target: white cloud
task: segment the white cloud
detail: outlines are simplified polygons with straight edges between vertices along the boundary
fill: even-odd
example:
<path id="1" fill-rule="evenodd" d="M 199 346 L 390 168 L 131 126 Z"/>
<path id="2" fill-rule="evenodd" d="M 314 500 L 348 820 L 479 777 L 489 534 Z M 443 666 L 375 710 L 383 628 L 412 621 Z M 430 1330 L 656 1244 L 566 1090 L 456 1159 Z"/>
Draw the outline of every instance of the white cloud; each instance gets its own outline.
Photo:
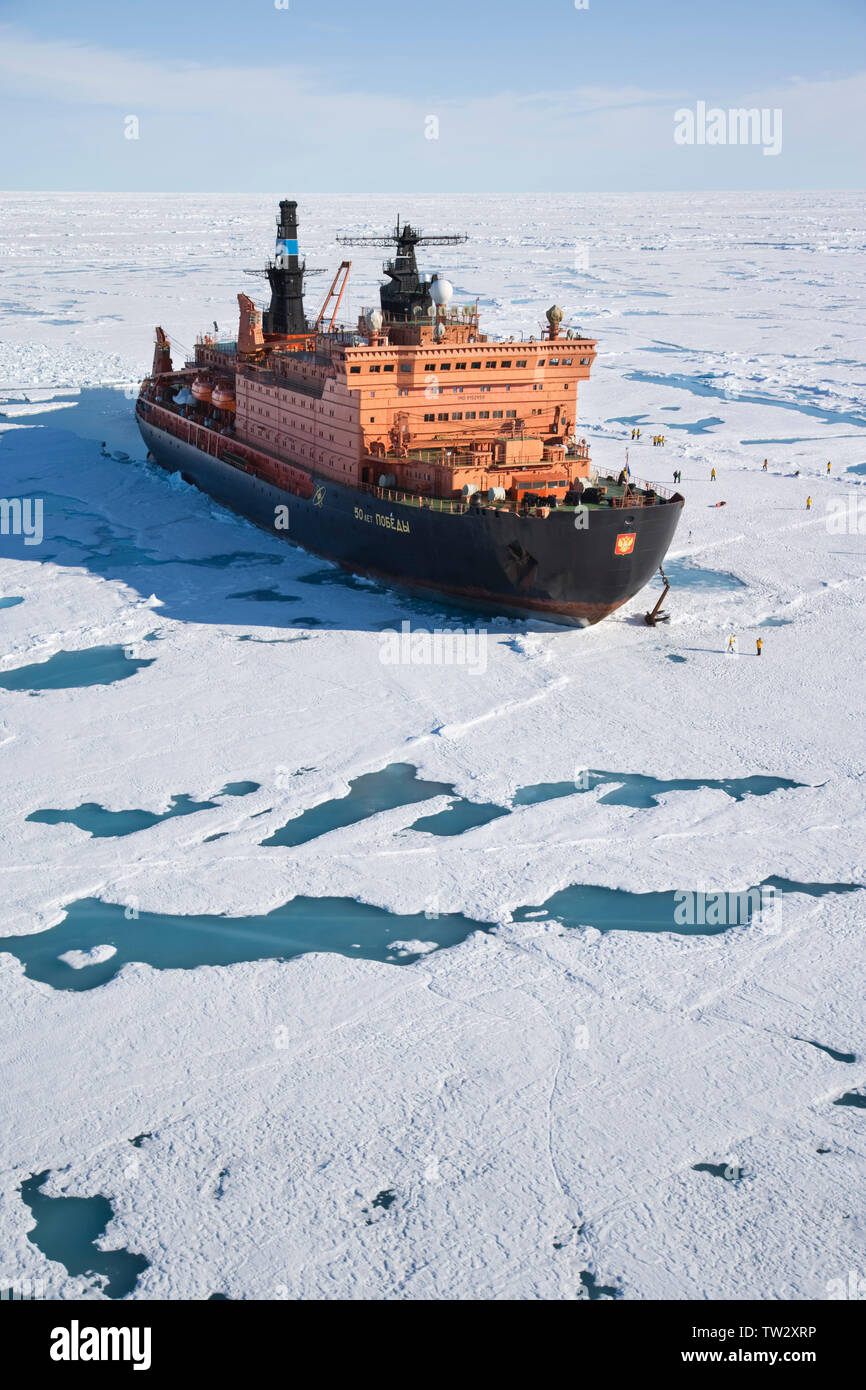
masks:
<path id="1" fill-rule="evenodd" d="M 66 140 L 85 146 L 96 128 L 120 120 L 118 113 L 138 112 L 146 135 L 134 150 L 140 161 L 135 176 L 130 169 L 132 149 L 127 146 L 125 186 L 136 176 L 160 188 L 159 173 L 175 164 L 179 133 L 191 158 L 185 173 L 210 188 L 226 180 L 239 188 L 247 175 L 261 188 L 290 161 L 294 187 L 359 188 L 405 183 L 406 172 L 423 188 L 660 187 L 711 186 L 753 186 L 772 171 L 784 186 L 821 186 L 828 176 L 842 187 L 846 168 L 856 170 L 866 115 L 866 75 L 807 81 L 794 77 L 784 86 L 746 94 L 732 82 L 730 91 L 656 90 L 630 83 L 535 91 L 519 90 L 436 99 L 436 73 L 419 74 L 417 98 L 341 87 L 333 73 L 291 63 L 210 66 L 68 40 L 42 40 L 8 25 L 0 27 L 0 82 L 8 96 L 66 103 L 70 108 Z M 738 152 L 739 164 L 673 146 L 673 111 L 700 98 L 717 105 L 784 108 L 784 160 L 753 160 L 751 150 Z M 44 134 L 36 123 L 19 133 L 20 161 L 52 169 Z M 102 144 L 103 169 L 123 168 L 110 136 Z M 424 140 L 424 118 L 432 113 L 440 117 L 440 139 Z M 291 113 L 292 147 L 287 154 L 282 113 Z"/>

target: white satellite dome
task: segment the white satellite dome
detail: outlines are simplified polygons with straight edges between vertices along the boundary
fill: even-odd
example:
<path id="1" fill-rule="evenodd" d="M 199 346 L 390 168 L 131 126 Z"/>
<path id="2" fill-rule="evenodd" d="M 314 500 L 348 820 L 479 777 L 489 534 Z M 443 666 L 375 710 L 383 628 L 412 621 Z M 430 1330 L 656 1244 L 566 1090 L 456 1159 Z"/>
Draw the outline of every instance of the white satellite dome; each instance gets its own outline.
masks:
<path id="1" fill-rule="evenodd" d="M 438 306 L 441 307 L 447 304 L 453 296 L 454 292 L 454 287 L 447 279 L 441 278 L 437 275 L 433 279 L 430 285 L 430 293 L 434 303 Z"/>
<path id="2" fill-rule="evenodd" d="M 383 315 L 379 309 L 375 308 L 367 312 L 365 317 L 367 325 L 372 333 L 377 334 L 380 332 L 384 322 Z"/>

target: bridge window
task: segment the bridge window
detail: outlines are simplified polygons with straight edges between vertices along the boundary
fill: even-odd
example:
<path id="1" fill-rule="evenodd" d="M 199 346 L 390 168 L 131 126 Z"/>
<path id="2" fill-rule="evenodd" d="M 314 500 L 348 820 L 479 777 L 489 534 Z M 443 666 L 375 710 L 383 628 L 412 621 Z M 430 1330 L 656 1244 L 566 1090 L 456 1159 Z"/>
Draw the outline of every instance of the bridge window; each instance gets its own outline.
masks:
<path id="1" fill-rule="evenodd" d="M 424 414 L 423 418 L 425 422 L 435 422 L 435 416 L 432 412 L 427 414 Z"/>
<path id="2" fill-rule="evenodd" d="M 451 417 L 452 420 L 463 420 L 463 412 L 452 412 Z"/>
<path id="3" fill-rule="evenodd" d="M 485 362 L 485 368 L 487 369 L 496 368 L 497 364 L 496 360 L 490 360 Z"/>
<path id="4" fill-rule="evenodd" d="M 350 374 L 360 374 L 361 369 L 360 366 L 350 366 Z"/>
<path id="5" fill-rule="evenodd" d="M 509 359 L 502 359 L 500 363 L 501 368 L 511 368 L 513 362 Z"/>
<path id="6" fill-rule="evenodd" d="M 527 359 L 522 359 L 515 362 L 515 366 L 519 368 L 523 368 L 527 367 Z"/>
<path id="7" fill-rule="evenodd" d="M 506 417 L 511 418 L 516 417 L 516 410 L 507 410 L 506 413 Z"/>
<path id="8" fill-rule="evenodd" d="M 467 364 L 464 362 L 459 362 L 454 365 L 454 370 L 466 370 Z"/>
<path id="9" fill-rule="evenodd" d="M 470 364 L 472 370 L 480 370 L 481 366 L 481 361 L 475 361 Z"/>
<path id="10" fill-rule="evenodd" d="M 494 410 L 492 413 L 494 419 L 503 417 L 503 410 Z"/>
<path id="11" fill-rule="evenodd" d="M 476 419 L 476 412 L 472 411 L 472 412 L 467 411 L 465 415 L 466 420 L 472 420 Z"/>
<path id="12" fill-rule="evenodd" d="M 436 368 L 436 363 L 427 363 L 424 367 L 425 372 L 435 372 Z"/>
<path id="13" fill-rule="evenodd" d="M 381 371 L 381 367 L 378 365 L 371 365 L 369 369 L 371 373 L 378 373 Z"/>
<path id="14" fill-rule="evenodd" d="M 388 364 L 383 367 L 383 371 L 387 373 L 389 372 L 394 373 L 394 364 Z"/>
<path id="15" fill-rule="evenodd" d="M 407 373 L 412 372 L 412 367 L 411 363 L 400 363 L 399 368 L 400 372 Z"/>

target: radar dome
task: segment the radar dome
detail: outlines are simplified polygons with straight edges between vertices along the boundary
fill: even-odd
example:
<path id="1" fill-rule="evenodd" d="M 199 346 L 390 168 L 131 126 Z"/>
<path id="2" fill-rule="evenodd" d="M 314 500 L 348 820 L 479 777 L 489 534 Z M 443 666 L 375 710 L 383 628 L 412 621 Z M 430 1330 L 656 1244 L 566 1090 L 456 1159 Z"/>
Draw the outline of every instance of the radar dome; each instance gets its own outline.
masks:
<path id="1" fill-rule="evenodd" d="M 365 317 L 367 325 L 372 333 L 377 334 L 381 331 L 384 321 L 382 313 L 379 309 L 375 308 L 367 312 Z"/>
<path id="2" fill-rule="evenodd" d="M 430 285 L 430 293 L 434 303 L 438 306 L 441 307 L 447 304 L 453 296 L 454 292 L 453 286 L 447 279 L 441 278 L 437 275 L 433 279 Z"/>
<path id="3" fill-rule="evenodd" d="M 546 312 L 546 318 L 551 325 L 559 325 L 564 317 L 563 310 L 555 304 Z"/>

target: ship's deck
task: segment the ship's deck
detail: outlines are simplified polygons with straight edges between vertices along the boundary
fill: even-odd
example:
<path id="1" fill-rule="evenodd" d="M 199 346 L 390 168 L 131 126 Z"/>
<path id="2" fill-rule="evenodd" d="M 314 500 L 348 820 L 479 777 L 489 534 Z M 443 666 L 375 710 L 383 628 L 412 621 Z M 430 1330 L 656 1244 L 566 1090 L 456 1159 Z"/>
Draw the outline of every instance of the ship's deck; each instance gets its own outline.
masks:
<path id="1" fill-rule="evenodd" d="M 549 508 L 551 512 L 575 512 L 580 508 L 600 510 L 612 507 L 639 507 L 668 504 L 676 494 L 656 484 L 632 480 L 628 489 L 628 499 L 624 500 L 626 488 L 611 476 L 600 476 L 596 482 L 587 482 L 584 487 L 590 498 L 577 504 L 559 501 Z M 472 506 L 487 510 L 525 511 L 535 515 L 539 507 L 548 507 L 547 503 L 531 504 L 528 509 L 515 502 L 513 498 L 490 501 L 484 492 L 475 493 L 470 501 L 461 499 L 443 499 L 361 483 L 361 488 L 380 501 L 387 501 L 450 513 L 466 512 Z"/>

